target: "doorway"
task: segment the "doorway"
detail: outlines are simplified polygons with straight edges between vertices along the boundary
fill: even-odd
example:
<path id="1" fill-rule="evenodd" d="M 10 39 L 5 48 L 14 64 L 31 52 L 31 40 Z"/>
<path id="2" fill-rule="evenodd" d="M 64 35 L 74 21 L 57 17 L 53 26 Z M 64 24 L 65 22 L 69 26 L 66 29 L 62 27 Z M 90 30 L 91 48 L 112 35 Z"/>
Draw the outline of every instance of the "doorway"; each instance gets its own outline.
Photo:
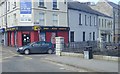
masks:
<path id="1" fill-rule="evenodd" d="M 22 34 L 22 44 L 23 46 L 28 44 L 29 42 L 30 44 L 30 34 Z"/>

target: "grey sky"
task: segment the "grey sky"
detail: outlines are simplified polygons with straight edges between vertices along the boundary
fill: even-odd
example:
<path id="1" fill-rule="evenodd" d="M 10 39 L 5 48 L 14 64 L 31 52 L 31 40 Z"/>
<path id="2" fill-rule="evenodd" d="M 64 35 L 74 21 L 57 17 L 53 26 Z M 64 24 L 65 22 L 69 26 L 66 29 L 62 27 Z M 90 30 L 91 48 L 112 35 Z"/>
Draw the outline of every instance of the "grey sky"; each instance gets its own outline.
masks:
<path id="1" fill-rule="evenodd" d="M 75 1 L 86 2 L 95 2 L 95 3 L 99 1 L 100 0 L 77 0 Z M 115 3 L 116 3 L 117 5 L 120 0 L 108 0 Z"/>

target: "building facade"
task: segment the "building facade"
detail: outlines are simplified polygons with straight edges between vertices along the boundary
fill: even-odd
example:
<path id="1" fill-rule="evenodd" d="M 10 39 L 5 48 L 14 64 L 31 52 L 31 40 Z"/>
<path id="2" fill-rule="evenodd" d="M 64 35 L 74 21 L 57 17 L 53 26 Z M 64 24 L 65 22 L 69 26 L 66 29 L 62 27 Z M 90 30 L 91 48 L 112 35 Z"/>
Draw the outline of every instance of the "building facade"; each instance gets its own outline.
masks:
<path id="1" fill-rule="evenodd" d="M 98 16 L 98 28 L 99 26 L 98 30 L 98 34 L 99 34 L 98 38 L 100 41 L 101 42 L 113 42 L 113 20 L 114 19 L 101 16 Z"/>
<path id="2" fill-rule="evenodd" d="M 113 27 L 112 24 L 113 26 L 112 22 L 111 24 L 112 18 L 108 16 L 94 10 L 86 4 L 78 2 L 72 2 L 68 3 L 68 11 L 69 17 L 68 15 L 69 19 L 69 25 L 70 29 L 69 36 L 69 41 L 72 42 L 87 41 L 97 41 L 104 42 L 102 41 L 107 42 L 112 42 L 113 31 Z M 110 22 L 110 28 L 109 25 L 107 27 L 108 22 Z M 102 24 L 103 26 L 100 25 Z M 102 18 L 102 22 L 101 20 Z M 104 24 L 105 23 L 107 24 Z"/>
<path id="3" fill-rule="evenodd" d="M 107 15 L 111 17 L 113 17 L 113 36 L 114 34 L 113 38 L 114 36 L 113 41 L 116 42 L 120 42 L 120 27 L 119 20 L 120 22 L 119 17 L 120 6 L 114 3 L 110 2 L 106 0 L 99 0 L 97 4 L 93 6 L 91 6 L 92 8 L 98 11 Z"/>
<path id="4" fill-rule="evenodd" d="M 4 0 L 0 3 L 2 3 L 2 7 L 0 4 L 0 10 L 3 10 L 3 12 L 0 17 L 0 21 L 3 21 L 0 24 L 2 27 L 0 28 L 6 28 L 6 31 L 3 33 L 5 34 L 4 39 L 4 43 L 9 46 L 22 46 L 27 44 L 28 43 L 36 41 L 45 41 L 55 43 L 55 37 L 57 36 L 61 36 L 65 38 L 65 43 L 68 43 L 69 27 L 68 28 L 67 17 L 67 4 L 66 0 L 32 0 Z M 8 10 L 7 11 L 5 15 L 4 11 Z M 6 10 L 4 8 L 5 6 Z M 6 21 L 5 19 L 6 17 Z"/>

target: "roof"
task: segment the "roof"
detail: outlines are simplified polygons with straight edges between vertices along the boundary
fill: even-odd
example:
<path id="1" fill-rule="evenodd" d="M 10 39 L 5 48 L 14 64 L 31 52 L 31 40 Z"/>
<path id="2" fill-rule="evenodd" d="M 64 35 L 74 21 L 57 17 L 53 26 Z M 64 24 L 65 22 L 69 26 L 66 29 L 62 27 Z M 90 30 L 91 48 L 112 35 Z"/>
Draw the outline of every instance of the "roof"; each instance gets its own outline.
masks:
<path id="1" fill-rule="evenodd" d="M 86 4 L 85 4 L 78 2 L 74 1 L 76 2 L 68 2 L 68 9 L 76 10 L 88 13 L 93 14 L 100 16 L 102 16 L 112 18 L 112 17 L 106 15 L 97 11 L 93 9 L 89 6 Z"/>
<path id="2" fill-rule="evenodd" d="M 120 9 L 120 6 L 119 5 L 112 2 L 108 2 L 108 4 L 112 6 L 113 8 Z"/>

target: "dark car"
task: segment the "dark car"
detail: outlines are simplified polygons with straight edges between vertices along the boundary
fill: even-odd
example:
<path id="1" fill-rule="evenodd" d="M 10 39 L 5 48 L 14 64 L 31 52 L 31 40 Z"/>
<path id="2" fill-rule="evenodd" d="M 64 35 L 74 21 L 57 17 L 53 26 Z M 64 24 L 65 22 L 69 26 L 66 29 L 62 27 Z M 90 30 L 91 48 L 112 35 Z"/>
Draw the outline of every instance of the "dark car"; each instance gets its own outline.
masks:
<path id="1" fill-rule="evenodd" d="M 39 41 L 40 42 L 36 42 L 30 43 L 22 47 L 17 48 L 17 52 L 21 53 L 22 54 L 27 54 L 27 55 L 31 53 L 47 53 L 52 54 L 54 51 L 54 47 L 52 43 L 51 42 Z"/>

